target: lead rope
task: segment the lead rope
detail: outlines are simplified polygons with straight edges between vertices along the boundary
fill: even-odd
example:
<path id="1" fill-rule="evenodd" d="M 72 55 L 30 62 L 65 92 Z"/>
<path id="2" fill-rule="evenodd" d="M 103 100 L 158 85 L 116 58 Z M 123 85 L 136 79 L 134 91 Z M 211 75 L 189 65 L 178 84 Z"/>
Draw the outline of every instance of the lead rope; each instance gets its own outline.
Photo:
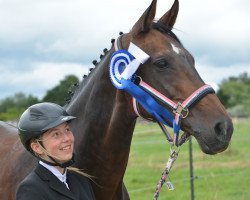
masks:
<path id="1" fill-rule="evenodd" d="M 157 185 L 156 186 L 155 192 L 153 198 L 153 200 L 157 200 L 160 194 L 161 189 L 163 185 L 166 181 L 166 179 L 171 169 L 171 168 L 178 156 L 179 150 L 179 148 L 175 149 L 174 150 L 171 146 L 170 151 L 170 155 L 167 163 L 166 164 L 165 170 L 164 170 L 160 179 Z M 172 188 L 173 190 L 172 185 L 168 185 L 168 187 L 171 191 Z"/>

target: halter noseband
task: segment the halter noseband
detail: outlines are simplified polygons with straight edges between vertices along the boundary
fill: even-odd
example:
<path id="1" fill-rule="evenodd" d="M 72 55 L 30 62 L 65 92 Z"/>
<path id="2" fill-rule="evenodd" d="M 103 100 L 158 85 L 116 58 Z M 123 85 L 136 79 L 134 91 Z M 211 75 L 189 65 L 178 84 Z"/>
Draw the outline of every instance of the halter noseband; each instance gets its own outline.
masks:
<path id="1" fill-rule="evenodd" d="M 115 42 L 115 47 L 116 51 L 114 52 L 110 60 L 110 77 L 113 84 L 119 89 L 125 90 L 128 93 L 133 97 L 133 106 L 134 110 L 137 115 L 142 117 L 139 112 L 138 105 L 139 103 L 152 117 L 152 119 L 146 119 L 148 120 L 157 121 L 166 137 L 169 142 L 178 147 L 183 143 L 186 138 L 181 138 L 179 141 L 179 135 L 181 120 L 182 119 L 187 117 L 189 113 L 189 108 L 207 94 L 215 92 L 213 88 L 209 85 L 204 85 L 192 93 L 187 99 L 182 102 L 174 102 L 146 83 L 139 77 L 135 73 L 139 66 L 145 63 L 149 57 L 149 56 L 138 47 L 131 42 L 128 51 L 122 49 L 121 40 L 122 34 Z M 163 124 L 170 126 L 173 130 L 174 133 L 172 138 Z M 164 107 L 165 105 L 173 111 L 174 115 L 168 110 Z M 156 100 L 160 101 L 164 106 L 158 104 Z M 135 80 L 139 78 L 139 83 L 135 83 Z"/>

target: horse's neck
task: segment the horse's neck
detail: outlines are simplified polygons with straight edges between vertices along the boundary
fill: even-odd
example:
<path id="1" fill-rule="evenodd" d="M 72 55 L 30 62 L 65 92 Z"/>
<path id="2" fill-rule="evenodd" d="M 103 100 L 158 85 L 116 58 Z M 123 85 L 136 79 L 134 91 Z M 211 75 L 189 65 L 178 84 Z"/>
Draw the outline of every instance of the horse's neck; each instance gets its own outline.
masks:
<path id="1" fill-rule="evenodd" d="M 80 91 L 79 95 L 73 101 L 69 108 L 69 110 L 72 115 L 76 115 L 77 119 L 73 123 L 73 131 L 75 134 L 76 166 L 84 170 L 91 175 L 95 176 L 97 183 L 103 187 L 102 190 L 107 193 L 114 193 L 114 188 L 118 187 L 122 180 L 127 164 L 132 136 L 135 124 L 136 117 L 131 108 L 131 98 L 125 92 L 116 90 L 109 78 L 108 69 L 109 55 L 107 55 L 99 65 L 92 73 L 86 82 L 86 85 Z"/>

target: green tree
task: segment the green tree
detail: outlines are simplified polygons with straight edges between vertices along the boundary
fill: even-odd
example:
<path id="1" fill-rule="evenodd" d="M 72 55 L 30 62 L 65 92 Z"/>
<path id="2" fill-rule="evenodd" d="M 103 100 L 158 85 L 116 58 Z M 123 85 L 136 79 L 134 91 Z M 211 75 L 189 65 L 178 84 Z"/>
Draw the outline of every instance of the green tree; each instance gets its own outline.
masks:
<path id="1" fill-rule="evenodd" d="M 225 107 L 229 109 L 233 115 L 238 116 L 250 116 L 250 78 L 247 73 L 243 73 L 237 77 L 230 77 L 227 79 L 223 80 L 221 84 L 219 85 L 219 89 L 217 92 L 217 94 L 219 98 Z"/>
<path id="2" fill-rule="evenodd" d="M 53 88 L 47 91 L 46 95 L 45 96 L 42 100 L 43 101 L 51 102 L 56 103 L 62 106 L 64 105 L 66 100 L 69 95 L 68 92 L 73 89 L 71 88 L 74 87 L 74 84 L 78 84 L 79 82 L 78 78 L 76 76 L 72 75 L 68 75 L 62 80 L 61 80 L 59 84 Z"/>
<path id="3" fill-rule="evenodd" d="M 17 93 L 12 96 L 6 98 L 0 101 L 0 120 L 4 120 L 4 121 L 8 120 L 12 120 L 17 119 L 24 110 L 31 105 L 32 105 L 39 102 L 38 98 L 35 97 L 31 95 L 26 96 L 25 94 L 20 92 L 21 93 Z"/>

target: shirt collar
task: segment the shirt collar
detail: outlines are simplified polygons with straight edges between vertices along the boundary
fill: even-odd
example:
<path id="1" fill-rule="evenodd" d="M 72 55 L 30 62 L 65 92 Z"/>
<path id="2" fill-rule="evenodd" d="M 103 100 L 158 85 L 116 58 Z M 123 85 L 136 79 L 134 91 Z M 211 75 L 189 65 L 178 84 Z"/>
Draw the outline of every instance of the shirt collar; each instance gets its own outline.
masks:
<path id="1" fill-rule="evenodd" d="M 51 172 L 62 182 L 66 183 L 67 173 L 67 167 L 65 170 L 64 174 L 61 174 L 59 170 L 53 166 L 47 164 L 41 161 L 39 161 L 39 165 L 40 164 L 43 166 Z"/>

